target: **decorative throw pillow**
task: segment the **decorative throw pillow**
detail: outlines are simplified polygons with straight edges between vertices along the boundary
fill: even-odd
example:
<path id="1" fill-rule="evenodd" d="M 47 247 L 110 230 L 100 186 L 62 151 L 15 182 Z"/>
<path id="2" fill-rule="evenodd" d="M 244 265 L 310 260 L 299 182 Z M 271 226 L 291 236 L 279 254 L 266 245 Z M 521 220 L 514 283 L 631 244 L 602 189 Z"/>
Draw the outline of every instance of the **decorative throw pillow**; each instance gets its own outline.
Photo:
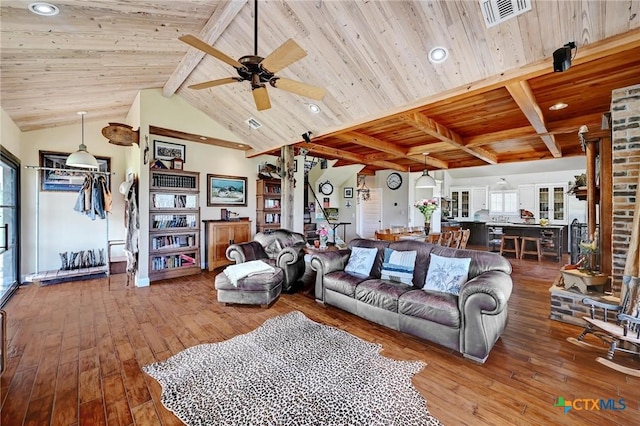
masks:
<path id="1" fill-rule="evenodd" d="M 384 259 L 381 274 L 381 278 L 409 285 L 412 285 L 413 274 L 414 270 L 417 253 L 417 251 L 399 251 L 387 248 L 385 249 Z"/>
<path id="2" fill-rule="evenodd" d="M 371 248 L 353 247 L 351 253 L 347 266 L 346 266 L 344 271 L 359 274 L 369 276 L 378 250 L 375 248 Z"/>
<path id="3" fill-rule="evenodd" d="M 469 268 L 471 262 L 471 258 L 455 258 L 438 256 L 432 253 L 430 256 L 430 262 L 423 290 L 430 290 L 448 293 L 458 295 L 462 285 L 467 281 Z"/>

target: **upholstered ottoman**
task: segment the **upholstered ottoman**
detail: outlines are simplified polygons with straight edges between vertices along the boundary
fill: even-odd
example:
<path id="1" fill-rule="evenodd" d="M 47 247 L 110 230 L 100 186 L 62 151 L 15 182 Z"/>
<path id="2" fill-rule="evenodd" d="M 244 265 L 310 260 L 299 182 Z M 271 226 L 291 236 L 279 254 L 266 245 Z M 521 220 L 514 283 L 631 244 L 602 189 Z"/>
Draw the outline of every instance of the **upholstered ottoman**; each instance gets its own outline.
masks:
<path id="1" fill-rule="evenodd" d="M 223 272 L 218 274 L 215 278 L 215 287 L 217 291 L 217 298 L 219 302 L 226 304 L 251 304 L 260 305 L 265 308 L 278 298 L 282 290 L 282 286 L 284 278 L 284 273 L 281 268 L 276 267 L 274 272 L 255 274 L 238 280 L 237 286 L 234 286 L 227 276 Z"/>

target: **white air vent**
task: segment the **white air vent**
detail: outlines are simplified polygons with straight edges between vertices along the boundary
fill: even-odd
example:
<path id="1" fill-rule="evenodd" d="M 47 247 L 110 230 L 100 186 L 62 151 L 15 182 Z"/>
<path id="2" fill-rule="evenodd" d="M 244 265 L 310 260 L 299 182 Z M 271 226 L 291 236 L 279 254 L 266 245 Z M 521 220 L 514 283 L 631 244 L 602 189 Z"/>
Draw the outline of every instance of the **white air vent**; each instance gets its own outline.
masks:
<path id="1" fill-rule="evenodd" d="M 263 126 L 262 125 L 262 124 L 254 118 L 250 118 L 245 121 L 246 125 L 247 124 L 254 130 L 256 130 Z"/>
<path id="2" fill-rule="evenodd" d="M 531 10 L 531 0 L 479 0 L 480 5 L 485 21 L 486 26 L 490 28 L 500 23 Z"/>

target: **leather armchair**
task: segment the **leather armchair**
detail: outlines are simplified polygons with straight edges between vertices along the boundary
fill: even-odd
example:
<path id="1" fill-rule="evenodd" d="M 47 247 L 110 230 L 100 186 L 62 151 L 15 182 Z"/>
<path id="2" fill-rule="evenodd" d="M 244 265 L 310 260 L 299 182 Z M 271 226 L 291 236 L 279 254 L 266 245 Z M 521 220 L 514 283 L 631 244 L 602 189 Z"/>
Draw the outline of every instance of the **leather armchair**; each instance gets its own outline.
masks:
<path id="1" fill-rule="evenodd" d="M 302 276 L 305 270 L 304 253 L 303 249 L 306 245 L 306 240 L 303 234 L 283 229 L 276 229 L 278 230 L 260 232 L 255 235 L 253 241 L 231 245 L 227 248 L 226 257 L 237 264 L 253 260 L 263 260 L 274 266 L 281 268 L 284 273 L 283 291 L 291 291 L 294 285 Z"/>

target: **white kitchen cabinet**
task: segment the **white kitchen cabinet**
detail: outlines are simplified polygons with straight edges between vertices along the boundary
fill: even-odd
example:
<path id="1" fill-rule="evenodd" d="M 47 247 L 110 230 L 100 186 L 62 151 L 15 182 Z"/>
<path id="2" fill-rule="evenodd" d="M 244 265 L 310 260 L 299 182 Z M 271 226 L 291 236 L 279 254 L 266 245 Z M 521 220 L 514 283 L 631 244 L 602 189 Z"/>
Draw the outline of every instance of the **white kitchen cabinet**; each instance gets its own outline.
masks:
<path id="1" fill-rule="evenodd" d="M 488 209 L 487 194 L 487 187 L 472 187 L 471 204 L 471 212 L 472 216 L 476 211 L 483 209 Z"/>
<path id="2" fill-rule="evenodd" d="M 550 224 L 567 224 L 568 217 L 567 210 L 567 184 L 540 184 L 535 186 L 536 206 L 535 214 L 537 219 L 548 219 Z"/>
<path id="3" fill-rule="evenodd" d="M 535 214 L 536 208 L 536 196 L 535 198 L 536 190 L 535 185 L 521 185 L 518 187 L 519 207 L 521 209 L 527 210 Z M 535 217 L 538 218 L 538 216 Z"/>
<path id="4" fill-rule="evenodd" d="M 478 210 L 487 208 L 487 187 L 450 187 L 451 208 L 451 213 L 454 218 L 459 219 L 468 219 L 472 217 L 474 213 Z"/>

